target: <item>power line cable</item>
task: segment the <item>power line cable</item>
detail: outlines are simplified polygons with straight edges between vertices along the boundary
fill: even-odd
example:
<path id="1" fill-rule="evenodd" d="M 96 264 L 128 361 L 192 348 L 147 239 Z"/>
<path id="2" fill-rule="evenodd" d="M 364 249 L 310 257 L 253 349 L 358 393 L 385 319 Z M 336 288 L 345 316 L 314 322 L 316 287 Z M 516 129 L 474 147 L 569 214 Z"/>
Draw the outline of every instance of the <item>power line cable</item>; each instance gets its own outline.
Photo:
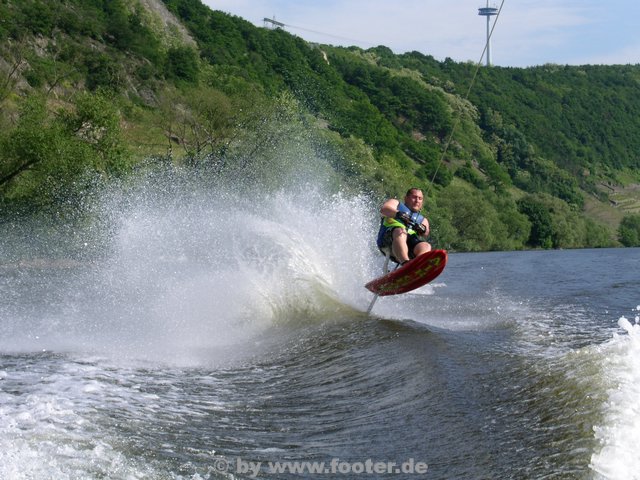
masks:
<path id="1" fill-rule="evenodd" d="M 479 70 L 482 65 L 482 61 L 489 48 L 490 41 L 499 17 L 504 6 L 505 0 L 502 0 L 494 21 L 484 46 L 482 53 L 478 62 L 470 83 L 464 98 L 465 101 L 467 101 L 478 74 Z M 433 186 L 436 176 L 441 166 L 444 162 L 444 158 L 453 139 L 454 133 L 461 121 L 461 115 L 458 115 L 450 133 L 441 156 L 440 160 L 437 165 L 426 193 L 428 193 L 429 189 Z"/>
<path id="2" fill-rule="evenodd" d="M 371 46 L 375 46 L 375 44 L 371 42 L 345 37 L 327 33 L 315 30 L 308 29 L 303 27 L 278 22 L 282 25 L 286 27 L 295 29 L 324 36 L 356 43 L 361 44 L 365 44 Z"/>

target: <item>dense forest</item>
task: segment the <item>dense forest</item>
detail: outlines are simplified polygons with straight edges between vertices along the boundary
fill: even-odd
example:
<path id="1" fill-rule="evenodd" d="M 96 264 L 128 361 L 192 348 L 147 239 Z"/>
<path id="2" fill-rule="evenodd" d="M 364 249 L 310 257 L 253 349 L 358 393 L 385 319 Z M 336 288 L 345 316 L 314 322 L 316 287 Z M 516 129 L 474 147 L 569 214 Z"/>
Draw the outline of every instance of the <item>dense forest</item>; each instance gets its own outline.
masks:
<path id="1" fill-rule="evenodd" d="M 121 181 L 147 170 L 173 168 L 209 177 L 233 175 L 277 188 L 284 150 L 328 163 L 335 189 L 346 194 L 365 194 L 376 200 L 401 195 L 410 184 L 424 187 L 427 210 L 433 226 L 432 242 L 457 252 L 506 249 L 640 246 L 640 65 L 578 66 L 545 65 L 527 68 L 482 67 L 412 52 L 398 55 L 382 45 L 368 50 L 311 44 L 281 29 L 267 29 L 207 7 L 198 0 L 2 0 L 0 6 L 0 224 L 10 225 L 32 215 L 63 221 L 82 212 L 84 200 L 95 185 Z"/>

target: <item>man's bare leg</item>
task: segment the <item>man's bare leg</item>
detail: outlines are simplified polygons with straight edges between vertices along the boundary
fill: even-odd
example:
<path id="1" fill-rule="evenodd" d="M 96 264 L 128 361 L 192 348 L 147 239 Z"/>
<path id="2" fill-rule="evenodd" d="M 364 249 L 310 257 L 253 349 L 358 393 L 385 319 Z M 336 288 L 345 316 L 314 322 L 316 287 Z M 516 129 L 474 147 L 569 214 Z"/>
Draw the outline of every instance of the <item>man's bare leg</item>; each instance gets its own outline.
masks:
<path id="1" fill-rule="evenodd" d="M 414 254 L 416 257 L 431 251 L 432 248 L 429 242 L 421 242 L 415 246 L 414 250 Z"/>
<path id="2" fill-rule="evenodd" d="M 393 255 L 401 264 L 409 260 L 409 255 L 407 243 L 407 234 L 405 229 L 399 228 L 395 228 L 392 232 L 393 240 L 392 247 Z"/>

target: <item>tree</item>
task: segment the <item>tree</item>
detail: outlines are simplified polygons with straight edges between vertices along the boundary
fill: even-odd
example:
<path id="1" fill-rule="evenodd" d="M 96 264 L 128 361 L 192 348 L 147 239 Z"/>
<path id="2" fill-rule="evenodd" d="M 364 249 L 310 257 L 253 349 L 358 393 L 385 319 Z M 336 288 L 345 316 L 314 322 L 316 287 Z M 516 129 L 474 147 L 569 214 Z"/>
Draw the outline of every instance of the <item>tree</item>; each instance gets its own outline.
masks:
<path id="1" fill-rule="evenodd" d="M 482 195 L 479 191 L 463 184 L 451 184 L 441 192 L 438 198 L 438 206 L 448 210 L 451 224 L 457 232 L 457 236 L 452 245 L 455 249 L 466 251 L 474 251 L 493 250 L 507 235 L 506 228 L 499 219 L 497 212 L 490 203 Z"/>
<path id="2" fill-rule="evenodd" d="M 75 98 L 73 107 L 56 115 L 49 111 L 44 97 L 39 95 L 28 96 L 22 103 L 16 127 L 0 136 L 0 184 L 5 198 L 28 204 L 34 209 L 51 205 L 70 204 L 77 199 L 92 181 L 92 176 L 96 174 L 107 176 L 121 172 L 127 166 L 127 154 L 120 137 L 119 114 L 112 100 L 101 94 L 84 93 Z"/>
<path id="3" fill-rule="evenodd" d="M 198 80 L 199 69 L 198 56 L 195 50 L 189 47 L 182 46 L 170 48 L 167 53 L 165 73 L 168 79 L 181 80 L 191 83 L 196 83 Z"/>
<path id="4" fill-rule="evenodd" d="M 527 244 L 533 247 L 539 247 L 547 249 L 553 246 L 552 236 L 553 232 L 551 215 L 545 205 L 533 196 L 528 196 L 521 199 L 517 202 L 518 210 L 522 213 L 526 215 L 531 223 L 531 229 Z"/>
<path id="5" fill-rule="evenodd" d="M 43 97 L 34 96 L 27 99 L 22 106 L 17 126 L 11 131 L 5 134 L 2 139 L 1 146 L 2 157 L 0 163 L 1 170 L 0 181 L 0 187 L 5 186 L 21 174 L 52 155 L 52 148 L 54 149 L 52 132 L 47 124 L 47 111 Z"/>
<path id="6" fill-rule="evenodd" d="M 17 126 L 5 135 L 0 142 L 2 176 L 0 182 L 5 199 L 24 203 L 33 209 L 67 201 L 74 193 L 83 188 L 78 179 L 86 170 L 86 159 L 92 155 L 91 150 L 87 145 L 68 134 L 62 122 L 49 116 L 44 99 L 38 96 L 32 96 L 27 99 L 22 106 Z"/>
<path id="7" fill-rule="evenodd" d="M 618 229 L 618 239 L 625 247 L 636 247 L 640 246 L 640 214 L 628 214 L 623 217 Z"/>
<path id="8" fill-rule="evenodd" d="M 96 155 L 97 162 L 92 163 L 92 167 L 105 172 L 115 172 L 120 171 L 125 167 L 126 159 L 126 149 L 122 140 L 120 123 L 121 117 L 113 96 L 107 91 L 99 91 L 95 93 L 86 92 L 78 94 L 74 100 L 74 108 L 70 111 L 60 112 L 59 116 L 66 126 L 69 136 L 82 142 L 89 146 Z"/>
<path id="9" fill-rule="evenodd" d="M 118 92 L 124 85 L 124 81 L 125 73 L 121 65 L 116 62 L 113 57 L 103 53 L 93 53 L 85 59 L 86 77 L 87 88 L 92 91 L 96 91 L 100 89 L 111 89 Z"/>
<path id="10" fill-rule="evenodd" d="M 161 127 L 169 143 L 169 155 L 172 155 L 172 142 L 177 142 L 188 156 L 200 156 L 215 153 L 226 145 L 234 134 L 234 130 L 239 124 L 238 116 L 228 96 L 216 89 L 207 87 L 188 89 L 184 92 L 172 89 L 163 92 L 162 101 L 159 107 L 161 112 Z"/>
<path id="11" fill-rule="evenodd" d="M 511 180 L 508 174 L 494 159 L 487 156 L 480 156 L 479 161 L 479 168 L 487 177 L 487 181 L 494 189 L 495 193 L 501 193 L 505 192 L 507 187 L 511 186 Z"/>

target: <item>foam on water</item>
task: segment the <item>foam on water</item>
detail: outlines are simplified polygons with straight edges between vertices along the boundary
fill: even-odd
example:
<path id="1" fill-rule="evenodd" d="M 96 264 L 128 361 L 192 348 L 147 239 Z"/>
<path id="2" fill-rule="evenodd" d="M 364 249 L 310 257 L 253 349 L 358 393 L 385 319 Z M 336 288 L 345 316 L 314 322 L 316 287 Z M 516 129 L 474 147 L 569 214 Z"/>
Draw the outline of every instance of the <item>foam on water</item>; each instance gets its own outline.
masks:
<path id="1" fill-rule="evenodd" d="M 614 480 L 640 479 L 640 455 L 637 450 L 640 443 L 640 405 L 638 401 L 640 395 L 640 304 L 632 321 L 622 316 L 617 323 L 627 333 L 614 335 L 613 339 L 599 347 L 601 358 L 602 379 L 607 387 L 607 399 L 603 409 L 603 419 L 601 424 L 594 427 L 595 435 L 599 445 L 598 451 L 593 454 L 590 467 L 604 478 Z"/>
<path id="2" fill-rule="evenodd" d="M 0 479 L 29 479 L 46 478 L 67 479 L 90 478 L 156 478 L 152 467 L 146 463 L 138 462 L 135 457 L 128 457 L 117 448 L 117 439 L 107 438 L 100 432 L 100 427 L 89 420 L 103 402 L 95 399 L 113 390 L 113 384 L 106 391 L 104 382 L 100 383 L 90 377 L 96 375 L 97 371 L 94 367 L 54 361 L 47 366 L 35 358 L 24 358 L 14 365 L 5 365 L 1 376 L 0 407 Z"/>

